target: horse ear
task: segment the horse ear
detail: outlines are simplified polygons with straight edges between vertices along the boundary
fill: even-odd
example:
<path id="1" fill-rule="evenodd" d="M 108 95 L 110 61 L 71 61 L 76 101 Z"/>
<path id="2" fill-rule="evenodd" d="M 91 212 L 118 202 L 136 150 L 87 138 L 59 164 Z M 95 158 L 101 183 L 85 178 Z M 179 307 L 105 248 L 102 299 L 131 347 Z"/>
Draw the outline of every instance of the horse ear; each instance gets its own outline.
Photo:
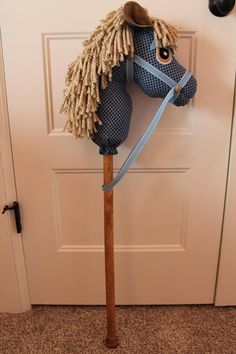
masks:
<path id="1" fill-rule="evenodd" d="M 153 25 L 151 19 L 148 14 L 147 10 L 134 1 L 129 1 L 127 2 L 126 2 L 123 8 L 123 13 L 126 21 L 130 24 L 136 27 L 153 27 Z"/>

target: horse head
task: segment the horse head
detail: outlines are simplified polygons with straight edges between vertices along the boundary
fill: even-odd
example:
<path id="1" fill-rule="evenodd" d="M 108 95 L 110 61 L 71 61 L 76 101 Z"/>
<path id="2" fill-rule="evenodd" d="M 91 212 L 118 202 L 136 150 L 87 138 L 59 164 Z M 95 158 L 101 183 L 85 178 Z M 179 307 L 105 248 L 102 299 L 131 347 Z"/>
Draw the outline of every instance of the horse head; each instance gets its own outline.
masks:
<path id="1" fill-rule="evenodd" d="M 81 55 L 69 66 L 66 78 L 66 87 L 64 91 L 64 102 L 61 110 L 67 114 L 67 119 L 64 128 L 78 137 L 90 137 L 100 148 L 100 154 L 104 155 L 108 154 L 112 155 L 117 154 L 117 147 L 124 142 L 128 135 L 132 110 L 132 101 L 126 89 L 127 81 L 135 81 L 144 92 L 151 97 L 159 97 L 163 99 L 158 111 L 146 132 L 135 147 L 117 176 L 115 183 L 120 179 L 131 163 L 142 149 L 148 138 L 156 126 L 164 110 L 168 103 L 173 103 L 177 106 L 186 105 L 196 92 L 197 84 L 195 79 L 191 73 L 178 63 L 174 55 L 176 48 L 177 32 L 176 28 L 157 18 L 150 17 L 145 9 L 133 1 L 129 1 L 121 8 L 108 14 L 95 31 L 85 43 L 85 48 Z"/>
<path id="2" fill-rule="evenodd" d="M 186 70 L 175 58 L 174 53 L 176 47 L 175 42 L 176 33 L 174 28 L 160 20 L 155 29 L 152 22 L 156 23 L 149 16 L 145 9 L 135 2 L 129 1 L 124 6 L 124 15 L 127 22 L 132 27 L 134 50 L 135 55 L 140 57 L 155 68 L 159 70 L 177 83 L 181 80 Z M 169 85 L 150 73 L 146 68 L 134 63 L 133 70 L 134 71 L 133 80 L 137 83 L 144 93 L 151 97 L 155 97 L 164 98 L 168 93 L 170 89 Z M 181 106 L 186 105 L 191 98 L 195 95 L 197 84 L 195 79 L 192 75 L 185 86 L 181 91 L 176 99 L 173 103 L 177 106 Z M 157 38 L 155 31 L 158 27 L 160 39 Z M 161 39 L 166 34 L 167 38 L 162 40 Z M 162 26 L 163 33 L 160 32 Z M 172 42 L 170 39 L 172 35 Z"/>
<path id="3" fill-rule="evenodd" d="M 186 71 L 186 69 L 177 61 L 171 48 L 161 46 L 157 49 L 153 36 L 153 29 L 146 30 L 134 30 L 134 53 L 159 70 L 177 83 L 180 81 Z M 144 93 L 151 97 L 155 97 L 164 98 L 170 89 L 167 83 L 154 76 L 144 68 L 135 63 L 134 64 L 134 81 L 137 83 Z M 195 77 L 192 75 L 185 86 L 180 92 L 173 104 L 177 106 L 181 106 L 186 105 L 195 94 L 197 86 Z"/>

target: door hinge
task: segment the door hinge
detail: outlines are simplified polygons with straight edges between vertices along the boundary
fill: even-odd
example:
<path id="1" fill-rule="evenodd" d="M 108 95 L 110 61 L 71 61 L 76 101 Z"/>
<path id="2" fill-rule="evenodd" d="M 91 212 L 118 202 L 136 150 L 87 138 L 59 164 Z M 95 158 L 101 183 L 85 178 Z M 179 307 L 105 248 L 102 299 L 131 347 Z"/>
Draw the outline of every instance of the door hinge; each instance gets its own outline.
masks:
<path id="1" fill-rule="evenodd" d="M 17 201 L 15 201 L 11 204 L 13 205 L 5 205 L 3 209 L 2 214 L 9 210 L 14 210 L 15 220 L 16 227 L 17 233 L 21 233 L 22 229 L 20 213 L 19 204 Z"/>

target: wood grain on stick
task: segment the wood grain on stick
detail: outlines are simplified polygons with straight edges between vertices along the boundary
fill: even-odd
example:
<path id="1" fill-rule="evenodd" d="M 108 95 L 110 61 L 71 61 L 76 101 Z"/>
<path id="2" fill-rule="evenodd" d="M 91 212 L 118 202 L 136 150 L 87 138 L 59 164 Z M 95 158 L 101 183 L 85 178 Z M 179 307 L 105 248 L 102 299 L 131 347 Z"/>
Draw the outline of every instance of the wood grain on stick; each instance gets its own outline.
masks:
<path id="1" fill-rule="evenodd" d="M 116 333 L 115 298 L 115 288 L 114 265 L 114 245 L 113 232 L 114 228 L 113 223 L 113 189 L 110 190 L 104 193 L 104 229 L 105 257 L 105 266 L 106 288 L 106 297 L 107 319 L 107 333 L 106 344 L 108 347 L 115 348 L 118 344 L 118 339 Z M 113 155 L 104 155 L 104 184 L 110 183 L 113 178 Z"/>

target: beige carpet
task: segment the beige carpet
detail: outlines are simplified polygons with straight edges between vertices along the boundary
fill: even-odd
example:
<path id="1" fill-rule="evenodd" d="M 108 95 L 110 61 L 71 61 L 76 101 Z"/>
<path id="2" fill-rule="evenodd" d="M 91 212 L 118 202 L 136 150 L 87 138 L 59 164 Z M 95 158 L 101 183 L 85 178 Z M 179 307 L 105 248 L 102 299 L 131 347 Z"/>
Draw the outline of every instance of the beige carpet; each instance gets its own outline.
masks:
<path id="1" fill-rule="evenodd" d="M 0 354 L 13 354 L 17 353 L 26 354 L 80 353 L 87 354 L 98 353 L 147 354 L 151 353 L 162 354 L 206 354 L 211 353 L 236 354 L 236 307 L 216 308 L 212 306 L 200 305 L 202 306 L 117 306 L 117 321 L 120 344 L 117 349 L 107 349 L 103 343 L 106 331 L 106 315 L 104 306 L 34 306 L 32 311 L 22 314 L 0 314 Z"/>

